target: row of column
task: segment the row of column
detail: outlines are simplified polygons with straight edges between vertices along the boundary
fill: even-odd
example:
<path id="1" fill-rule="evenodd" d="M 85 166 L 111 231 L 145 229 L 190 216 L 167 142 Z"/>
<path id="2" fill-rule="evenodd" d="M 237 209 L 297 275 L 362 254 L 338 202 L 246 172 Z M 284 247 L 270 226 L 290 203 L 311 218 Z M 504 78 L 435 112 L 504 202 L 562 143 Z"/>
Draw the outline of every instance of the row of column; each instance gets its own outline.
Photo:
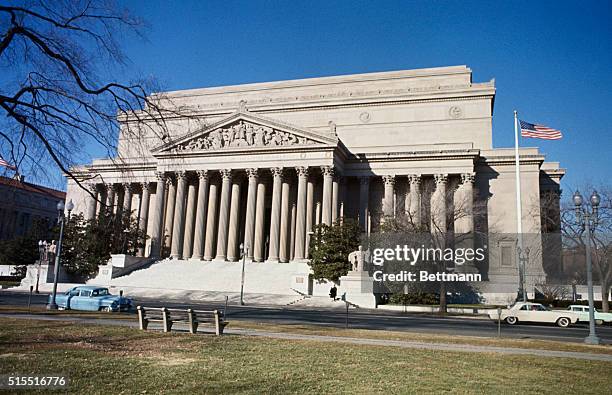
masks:
<path id="1" fill-rule="evenodd" d="M 453 205 L 455 212 L 453 218 L 455 231 L 461 233 L 468 233 L 473 231 L 473 209 L 474 173 L 460 173 L 461 181 L 453 196 Z M 433 174 L 435 188 L 431 194 L 430 209 L 430 229 L 443 232 L 447 230 L 449 217 L 448 208 L 449 204 L 447 200 L 449 174 Z M 417 228 L 423 225 L 422 201 L 423 196 L 422 185 L 423 176 L 416 174 L 409 174 L 404 176 L 406 181 L 406 199 L 404 203 L 405 213 L 409 218 L 410 222 Z M 384 175 L 382 179 L 384 187 L 382 206 L 383 216 L 388 218 L 396 215 L 395 209 L 396 183 L 399 175 Z M 361 226 L 365 231 L 368 227 L 370 182 L 372 177 L 367 176 L 360 179 L 360 199 L 359 218 Z"/>
<path id="2" fill-rule="evenodd" d="M 264 261 L 266 243 L 268 247 L 267 261 L 287 261 L 291 258 L 297 260 L 306 258 L 310 232 L 313 226 L 315 212 L 322 222 L 329 225 L 339 217 L 339 184 L 332 167 L 323 166 L 321 170 L 322 180 L 322 196 L 320 202 L 315 202 L 315 180 L 308 167 L 295 167 L 297 178 L 297 190 L 292 200 L 291 181 L 287 175 L 287 168 L 270 168 L 272 192 L 269 232 L 266 239 L 266 190 L 269 186 L 262 169 L 246 169 L 248 184 L 244 217 L 244 238 L 239 240 L 241 225 L 241 188 L 242 178 L 233 170 L 218 170 L 220 182 L 210 183 L 209 176 L 218 171 L 196 171 L 198 182 L 188 182 L 188 173 L 180 171 L 172 173 L 156 172 L 155 200 L 151 209 L 152 222 L 147 230 L 151 189 L 152 183 L 124 184 L 122 188 L 115 184 L 98 184 L 93 187 L 92 193 L 95 198 L 88 203 L 87 219 L 92 219 L 101 208 L 96 202 L 101 201 L 116 212 L 120 210 L 130 213 L 133 190 L 139 192 L 138 227 L 151 237 L 151 255 L 160 257 L 164 246 L 170 250 L 170 256 L 175 259 L 238 260 L 239 256 L 238 245 L 244 243 L 248 259 L 259 261 Z M 138 255 L 143 255 L 145 249 L 141 249 Z"/>
<path id="3" fill-rule="evenodd" d="M 189 180 L 187 172 L 156 173 L 156 182 L 128 183 L 121 188 L 116 185 L 95 185 L 92 193 L 95 198 L 88 206 L 87 218 L 93 218 L 100 208 L 95 201 L 101 201 L 116 211 L 130 212 L 133 192 L 139 195 L 137 215 L 139 228 L 151 238 L 151 256 L 160 257 L 164 245 L 173 259 L 239 260 L 238 245 L 244 243 L 248 260 L 263 261 L 266 257 L 266 242 L 268 246 L 267 260 L 273 262 L 306 259 L 309 242 L 309 233 L 318 221 L 328 225 L 343 215 L 344 199 L 340 197 L 340 178 L 335 176 L 333 167 L 325 166 L 320 169 L 321 195 L 315 202 L 315 188 L 317 181 L 312 175 L 314 168 L 296 167 L 297 183 L 295 199 L 291 195 L 291 183 L 284 168 L 270 168 L 272 193 L 269 229 L 264 229 L 266 221 L 266 192 L 270 185 L 262 175 L 263 169 L 245 169 L 247 178 L 246 207 L 242 208 L 241 189 L 242 178 L 233 170 L 195 171 L 196 180 Z M 461 204 L 466 214 L 455 220 L 455 232 L 471 232 L 473 228 L 473 194 L 474 174 L 461 174 L 461 183 L 454 196 L 455 204 Z M 431 196 L 431 228 L 447 229 L 447 174 L 434 174 L 435 190 Z M 407 175 L 406 213 L 415 225 L 420 226 L 422 221 L 421 204 L 421 175 Z M 362 229 L 368 230 L 370 184 L 372 176 L 360 177 L 359 209 L 358 216 Z M 397 176 L 387 175 L 382 177 L 384 184 L 383 213 L 385 217 L 395 216 L 395 188 Z M 150 202 L 152 185 L 155 185 L 155 202 Z M 214 173 L 219 173 L 219 182 L 209 182 Z M 240 233 L 240 218 L 244 218 L 243 239 Z M 144 248 L 140 248 L 139 255 L 144 256 Z M 153 219 L 149 223 L 149 211 Z"/>

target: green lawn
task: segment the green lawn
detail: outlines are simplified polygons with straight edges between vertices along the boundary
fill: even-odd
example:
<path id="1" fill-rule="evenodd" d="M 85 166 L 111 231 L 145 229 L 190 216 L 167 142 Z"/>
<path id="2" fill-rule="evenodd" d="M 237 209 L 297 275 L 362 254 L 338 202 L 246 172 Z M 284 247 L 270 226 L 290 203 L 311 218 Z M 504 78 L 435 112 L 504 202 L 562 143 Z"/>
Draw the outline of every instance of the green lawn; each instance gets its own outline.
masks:
<path id="1" fill-rule="evenodd" d="M 83 326 L 66 323 L 0 318 L 0 372 L 25 374 L 64 373 L 71 378 L 71 391 L 82 393 L 221 393 L 440 393 L 444 392 L 463 393 L 569 393 L 603 393 L 612 386 L 611 363 L 589 361 L 473 353 L 462 353 L 323 343 L 312 341 L 294 341 L 234 336 L 191 335 L 180 333 L 165 334 L 117 327 Z"/>

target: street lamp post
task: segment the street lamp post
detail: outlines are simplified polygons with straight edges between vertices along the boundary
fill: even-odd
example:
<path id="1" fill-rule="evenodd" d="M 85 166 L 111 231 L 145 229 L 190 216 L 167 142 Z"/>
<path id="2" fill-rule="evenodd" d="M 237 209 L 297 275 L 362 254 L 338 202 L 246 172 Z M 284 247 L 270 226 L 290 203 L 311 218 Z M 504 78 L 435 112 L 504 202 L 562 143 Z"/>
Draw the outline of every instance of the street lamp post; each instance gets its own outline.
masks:
<path id="1" fill-rule="evenodd" d="M 591 225 L 593 228 L 597 225 L 598 207 L 600 203 L 600 198 L 596 191 L 593 192 L 590 199 L 591 205 L 591 212 L 588 207 L 582 208 L 583 199 L 580 193 L 576 191 L 573 197 L 577 219 L 580 225 L 586 233 L 586 241 L 585 246 L 587 270 L 588 303 L 589 305 L 589 334 L 584 340 L 585 343 L 592 344 L 599 344 L 600 340 L 597 336 L 595 330 L 594 303 L 594 298 L 592 274 L 591 247 Z"/>
<path id="2" fill-rule="evenodd" d="M 249 249 L 248 243 L 241 243 L 240 246 L 240 250 L 242 257 L 242 265 L 241 280 L 240 301 L 240 305 L 244 305 L 243 296 L 244 285 L 245 277 L 245 262 L 246 256 L 248 252 L 248 247 Z"/>
<path id="3" fill-rule="evenodd" d="M 530 251 L 528 247 L 523 249 L 517 247 L 518 256 L 519 262 L 520 268 L 519 266 L 520 274 L 520 286 L 519 291 L 521 295 L 523 302 L 527 302 L 527 296 L 528 294 L 526 284 L 526 267 L 529 260 L 529 253 Z"/>
<path id="4" fill-rule="evenodd" d="M 52 297 L 51 302 L 47 306 L 47 310 L 57 310 L 56 298 L 58 277 L 59 271 L 60 259 L 63 236 L 65 219 L 64 212 L 65 208 L 68 212 L 68 216 L 70 216 L 70 213 L 74 207 L 72 200 L 70 200 L 66 206 L 63 201 L 58 202 L 57 206 L 58 214 L 58 221 L 60 224 L 60 233 L 55 261 L 54 270 L 54 279 L 52 293 Z"/>

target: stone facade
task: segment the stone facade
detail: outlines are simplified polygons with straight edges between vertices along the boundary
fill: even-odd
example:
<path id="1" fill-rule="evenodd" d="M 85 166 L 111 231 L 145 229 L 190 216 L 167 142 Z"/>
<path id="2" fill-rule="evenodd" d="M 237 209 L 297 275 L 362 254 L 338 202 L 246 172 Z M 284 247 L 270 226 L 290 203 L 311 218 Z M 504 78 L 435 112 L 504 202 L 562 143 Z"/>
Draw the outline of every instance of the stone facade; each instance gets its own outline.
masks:
<path id="1" fill-rule="evenodd" d="M 41 221 L 45 223 L 49 229 L 56 223 L 58 214 L 57 211 L 57 205 L 59 201 L 64 201 L 66 196 L 65 192 L 49 188 L 26 182 L 21 178 L 9 178 L 0 176 L 0 217 L 0 240 L 11 239 L 26 235 L 36 221 Z"/>
<path id="2" fill-rule="evenodd" d="M 302 261 L 308 258 L 309 231 L 318 223 L 329 224 L 339 218 L 356 218 L 365 232 L 375 231 L 386 216 L 409 215 L 417 221 L 448 221 L 447 205 L 460 197 L 471 208 L 475 198 L 487 203 L 483 227 L 511 235 L 516 229 L 513 149 L 492 147 L 492 117 L 495 92 L 494 82 L 473 83 L 470 69 L 464 66 L 317 78 L 169 92 L 156 97 L 171 110 L 163 116 L 167 131 L 158 127 L 159 120 L 150 120 L 148 127 L 139 131 L 145 138 L 133 139 L 133 116 L 122 116 L 117 158 L 97 160 L 74 171 L 96 182 L 90 183 L 95 199 L 69 180 L 68 196 L 76 205 L 75 209 L 93 217 L 102 204 L 132 211 L 150 238 L 140 255 L 159 257 L 167 252 L 174 259 L 238 261 L 241 242 L 247 246 L 247 259 L 256 262 L 279 262 Z M 557 163 L 548 163 L 536 147 L 520 149 L 523 196 L 523 227 L 526 233 L 541 234 L 539 199 L 544 190 L 559 193 L 559 181 L 564 173 Z M 517 265 L 505 265 L 490 261 L 486 277 L 492 282 L 516 283 Z M 533 278 L 543 275 L 542 256 L 532 259 L 527 270 Z M 474 218 L 468 216 L 455 222 L 455 230 L 474 231 Z M 509 237 L 490 246 L 493 255 L 511 241 Z M 506 132 L 513 133 L 511 117 Z"/>

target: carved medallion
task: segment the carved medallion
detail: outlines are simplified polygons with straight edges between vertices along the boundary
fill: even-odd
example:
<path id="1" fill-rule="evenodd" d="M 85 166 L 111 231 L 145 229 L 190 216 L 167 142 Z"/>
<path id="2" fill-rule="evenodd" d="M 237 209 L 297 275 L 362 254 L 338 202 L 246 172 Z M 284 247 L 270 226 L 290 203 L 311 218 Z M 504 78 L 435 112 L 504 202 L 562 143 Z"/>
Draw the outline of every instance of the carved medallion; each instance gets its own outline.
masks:
<path id="1" fill-rule="evenodd" d="M 360 120 L 364 123 L 368 123 L 371 119 L 371 117 L 370 113 L 366 112 L 362 112 L 359 116 Z"/>
<path id="2" fill-rule="evenodd" d="M 452 106 L 451 108 L 450 106 L 449 113 L 450 117 L 456 119 L 461 118 L 463 115 L 463 110 L 458 106 Z"/>

